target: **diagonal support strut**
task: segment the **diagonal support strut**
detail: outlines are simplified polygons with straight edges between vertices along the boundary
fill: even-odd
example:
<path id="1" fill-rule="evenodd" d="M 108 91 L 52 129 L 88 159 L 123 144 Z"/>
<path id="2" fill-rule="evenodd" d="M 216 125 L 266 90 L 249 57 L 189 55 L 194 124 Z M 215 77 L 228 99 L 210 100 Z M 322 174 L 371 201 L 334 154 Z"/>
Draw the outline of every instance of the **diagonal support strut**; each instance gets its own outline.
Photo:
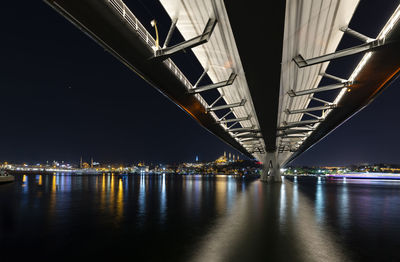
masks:
<path id="1" fill-rule="evenodd" d="M 198 93 L 214 89 L 232 85 L 237 75 L 234 73 L 232 73 L 228 79 L 228 80 L 217 83 L 212 84 L 201 87 L 194 88 L 189 90 L 188 92 L 192 94 L 197 93 Z"/>
<path id="2" fill-rule="evenodd" d="M 353 47 L 338 51 L 328 54 L 308 59 L 304 59 L 300 54 L 294 58 L 293 59 L 293 60 L 299 68 L 301 68 L 321 63 L 333 60 L 352 55 L 369 51 L 372 51 L 376 49 L 384 46 L 388 44 L 388 42 L 383 39 L 378 39 L 373 41 L 369 42 Z"/>
<path id="3" fill-rule="evenodd" d="M 164 60 L 170 57 L 174 54 L 178 52 L 186 49 L 190 49 L 197 46 L 205 43 L 208 42 L 214 29 L 216 25 L 217 21 L 215 18 L 210 18 L 208 21 L 202 34 L 189 40 L 183 42 L 178 44 L 171 47 L 166 47 L 155 51 L 154 59 L 163 60 Z"/>

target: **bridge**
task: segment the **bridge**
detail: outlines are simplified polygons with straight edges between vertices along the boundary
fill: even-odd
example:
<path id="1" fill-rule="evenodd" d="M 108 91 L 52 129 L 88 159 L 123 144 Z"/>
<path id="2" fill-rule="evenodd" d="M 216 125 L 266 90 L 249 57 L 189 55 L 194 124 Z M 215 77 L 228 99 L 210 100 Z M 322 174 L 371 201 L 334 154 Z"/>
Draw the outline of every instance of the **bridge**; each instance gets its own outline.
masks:
<path id="1" fill-rule="evenodd" d="M 186 112 L 202 126 L 228 144 L 248 157 L 259 159 L 264 165 L 261 179 L 267 181 L 281 181 L 280 169 L 326 136 L 341 124 L 370 103 L 398 76 L 400 69 L 400 26 L 398 22 L 400 15 L 400 7 L 398 7 L 377 36 L 369 36 L 348 27 L 358 4 L 359 0 L 340 0 L 302 1 L 292 0 L 268 2 L 268 11 L 257 3 L 245 4 L 241 1 L 206 0 L 202 1 L 188 0 L 159 0 L 172 21 L 167 36 L 159 36 L 156 19 L 152 21 L 153 31 L 149 32 L 122 0 L 44 0 L 52 7 L 138 75 Z M 190 50 L 204 70 L 197 80 L 191 82 L 174 62 L 175 55 Z M 354 70 L 349 77 L 328 74 L 327 67 L 337 59 L 363 53 L 362 60 L 354 62 Z M 359 44 L 349 48 L 338 50 L 339 43 L 345 33 L 358 40 Z M 178 30 L 184 40 L 176 44 L 170 44 Z M 209 103 L 206 99 L 208 92 L 217 92 L 218 97 Z M 211 83 L 203 84 L 205 76 L 209 77 Z M 326 99 L 325 93 L 333 94 L 333 99 Z M 246 16 L 246 12 L 251 12 L 251 18 Z"/>

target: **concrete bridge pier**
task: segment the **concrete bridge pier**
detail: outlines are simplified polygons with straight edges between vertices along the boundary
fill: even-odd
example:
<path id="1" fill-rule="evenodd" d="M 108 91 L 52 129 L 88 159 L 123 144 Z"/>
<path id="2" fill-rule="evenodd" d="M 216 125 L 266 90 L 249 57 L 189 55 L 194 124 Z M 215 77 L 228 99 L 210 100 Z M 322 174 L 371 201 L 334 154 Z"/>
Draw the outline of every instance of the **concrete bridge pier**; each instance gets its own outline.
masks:
<path id="1" fill-rule="evenodd" d="M 280 166 L 277 160 L 276 152 L 267 152 L 265 155 L 263 163 L 263 168 L 261 174 L 260 180 L 265 182 L 269 182 L 271 183 L 275 182 L 279 182 L 283 181 L 281 179 Z"/>

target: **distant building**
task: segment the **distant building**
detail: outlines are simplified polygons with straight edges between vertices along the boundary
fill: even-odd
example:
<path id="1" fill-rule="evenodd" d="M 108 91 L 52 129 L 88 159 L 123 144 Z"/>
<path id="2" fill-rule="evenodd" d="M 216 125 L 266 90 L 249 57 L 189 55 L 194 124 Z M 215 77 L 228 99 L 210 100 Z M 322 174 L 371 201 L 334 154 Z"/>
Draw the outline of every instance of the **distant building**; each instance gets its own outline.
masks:
<path id="1" fill-rule="evenodd" d="M 215 159 L 215 164 L 219 165 L 223 165 L 227 164 L 228 160 L 226 156 L 226 152 L 224 152 L 224 155 L 219 157 L 216 161 Z"/>

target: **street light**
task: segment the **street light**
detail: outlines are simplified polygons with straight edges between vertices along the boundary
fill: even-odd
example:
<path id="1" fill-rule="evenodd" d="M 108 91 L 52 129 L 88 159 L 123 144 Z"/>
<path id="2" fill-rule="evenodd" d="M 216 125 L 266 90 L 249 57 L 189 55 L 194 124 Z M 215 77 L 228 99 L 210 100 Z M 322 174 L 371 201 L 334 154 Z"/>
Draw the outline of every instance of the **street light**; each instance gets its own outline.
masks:
<path id="1" fill-rule="evenodd" d="M 157 23 L 155 19 L 154 18 L 151 22 L 151 26 L 155 28 L 156 38 L 156 48 L 158 51 L 159 47 L 159 38 L 158 34 Z"/>

